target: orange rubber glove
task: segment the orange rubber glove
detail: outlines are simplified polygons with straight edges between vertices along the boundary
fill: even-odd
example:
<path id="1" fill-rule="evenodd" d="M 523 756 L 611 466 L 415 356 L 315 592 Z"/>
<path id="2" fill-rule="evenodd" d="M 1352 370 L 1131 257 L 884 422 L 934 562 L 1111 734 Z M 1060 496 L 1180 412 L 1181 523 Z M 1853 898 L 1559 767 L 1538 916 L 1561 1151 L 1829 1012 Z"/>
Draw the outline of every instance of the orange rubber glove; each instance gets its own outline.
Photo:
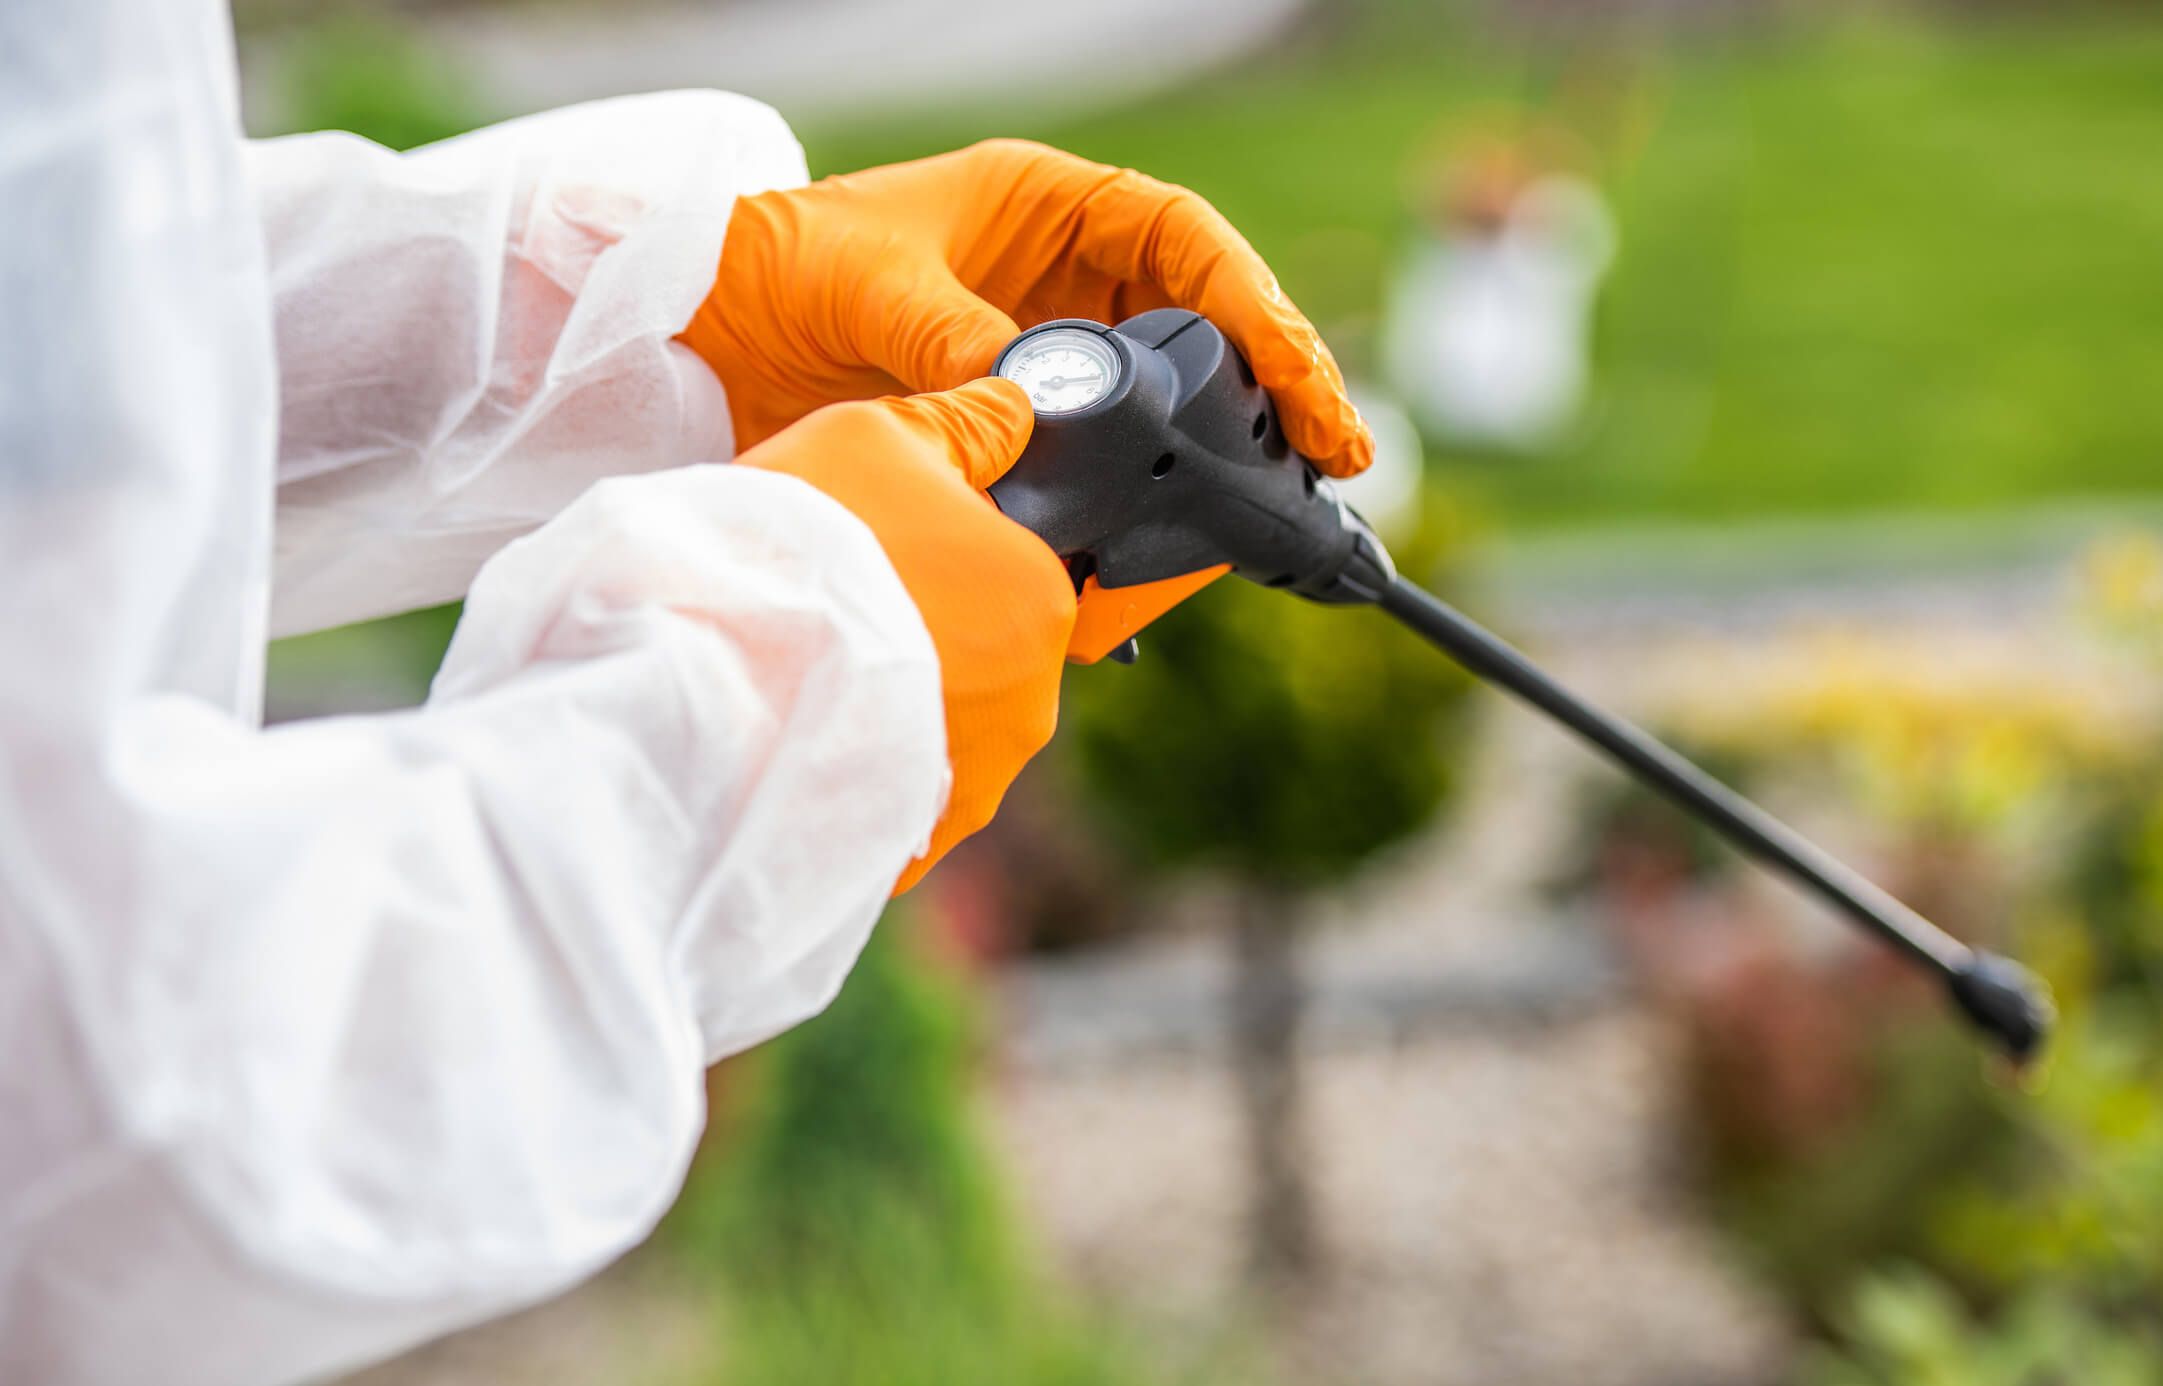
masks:
<path id="1" fill-rule="evenodd" d="M 739 448 L 752 446 L 824 403 L 897 393 L 948 389 L 989 372 L 997 354 L 1023 327 L 1063 316 L 1115 322 L 1148 309 L 1176 305 L 1205 315 L 1227 333 L 1275 399 L 1291 444 L 1333 477 L 1358 473 L 1373 459 L 1373 438 L 1345 394 L 1342 375 L 1312 326 L 1284 297 L 1268 267 L 1229 223 L 1196 193 L 1026 141 L 992 140 L 947 154 L 741 198 L 732 212 L 714 290 L 680 337 L 713 367 L 726 389 Z"/>
<path id="2" fill-rule="evenodd" d="M 1024 391 L 1010 382 L 988 378 L 946 393 L 838 405 L 819 410 L 738 457 L 737 463 L 795 474 L 839 502 L 865 522 L 877 537 L 928 626 L 941 666 L 952 792 L 926 852 L 897 881 L 896 895 L 913 884 L 952 846 L 990 820 L 1011 781 L 1054 732 L 1063 659 L 1077 608 L 1066 568 L 1039 538 L 1001 514 L 981 492 L 1012 466 L 1031 434 L 1034 416 Z"/>

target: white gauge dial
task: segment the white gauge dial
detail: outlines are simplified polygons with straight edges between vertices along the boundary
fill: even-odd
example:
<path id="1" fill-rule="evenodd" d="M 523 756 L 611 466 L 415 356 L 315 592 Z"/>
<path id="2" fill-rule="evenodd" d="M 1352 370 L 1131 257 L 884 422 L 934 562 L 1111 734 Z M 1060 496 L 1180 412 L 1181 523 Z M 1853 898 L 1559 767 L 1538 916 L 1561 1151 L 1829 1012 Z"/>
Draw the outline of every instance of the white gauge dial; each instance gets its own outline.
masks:
<path id="1" fill-rule="evenodd" d="M 999 367 L 999 374 L 1023 386 L 1037 414 L 1066 414 L 1085 409 L 1106 397 L 1120 376 L 1120 360 L 1113 346 L 1095 333 L 1071 328 L 1048 330 L 1022 343 Z"/>

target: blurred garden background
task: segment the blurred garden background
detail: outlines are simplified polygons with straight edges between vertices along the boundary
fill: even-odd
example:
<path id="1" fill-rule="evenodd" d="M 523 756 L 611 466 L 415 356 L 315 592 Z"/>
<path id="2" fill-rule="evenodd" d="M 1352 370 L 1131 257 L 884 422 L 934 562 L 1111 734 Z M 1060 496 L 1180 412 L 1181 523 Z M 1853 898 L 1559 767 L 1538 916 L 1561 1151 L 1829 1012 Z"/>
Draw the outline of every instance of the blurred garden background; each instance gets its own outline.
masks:
<path id="1" fill-rule="evenodd" d="M 828 1015 L 712 1074 L 713 1128 L 682 1201 L 653 1243 L 585 1290 L 355 1377 L 352 1386 L 605 1382 L 634 1386 L 1277 1382 L 1547 1386 L 2112 1386 L 2163 1379 L 2163 399 L 2163 13 L 2137 3 L 1785 0 L 1118 0 L 1041 9 L 979 0 L 240 0 L 244 77 L 254 132 L 343 127 L 402 148 L 560 102 L 670 85 L 718 85 L 774 100 L 804 139 L 815 176 L 1019 134 L 1196 187 L 1243 229 L 1330 340 L 1384 441 L 1385 473 L 1355 491 L 1405 561 L 1587 692 L 1663 732 L 1958 934 L 2030 958 L 2058 988 L 2065 1032 L 2042 1072 L 1994 1075 L 1928 992 L 1872 947 L 1381 622 L 1222 582 L 1144 634 L 1139 664 L 1070 670 L 1061 732 L 994 824 L 898 907 Z M 270 706 L 286 718 L 418 701 L 457 616 L 443 609 L 275 646 Z"/>

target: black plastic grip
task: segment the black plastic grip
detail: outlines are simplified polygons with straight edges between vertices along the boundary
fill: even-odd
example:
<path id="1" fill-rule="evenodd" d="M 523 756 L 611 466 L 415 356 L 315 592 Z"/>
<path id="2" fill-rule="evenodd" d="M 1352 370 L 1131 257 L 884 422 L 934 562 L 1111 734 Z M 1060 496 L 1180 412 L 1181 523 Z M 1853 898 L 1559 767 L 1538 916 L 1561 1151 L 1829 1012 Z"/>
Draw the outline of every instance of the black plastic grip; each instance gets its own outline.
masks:
<path id="1" fill-rule="evenodd" d="M 1165 309 L 1137 315 L 1114 328 L 1079 318 L 1046 323 L 1017 338 L 1001 355 L 996 371 L 1041 332 L 1077 328 L 1101 335 L 1121 360 L 1121 375 L 1101 399 L 1074 413 L 1039 413 L 1030 443 L 1015 465 L 989 492 L 1002 511 L 1043 538 L 1082 578 L 1093 573 L 1101 587 L 1116 588 L 1175 577 L 1228 563 L 1244 578 L 1323 601 L 1373 601 L 1388 578 L 1387 556 L 1366 525 L 1307 460 L 1290 448 L 1269 398 L 1230 342 L 1208 320 L 1185 310 Z"/>

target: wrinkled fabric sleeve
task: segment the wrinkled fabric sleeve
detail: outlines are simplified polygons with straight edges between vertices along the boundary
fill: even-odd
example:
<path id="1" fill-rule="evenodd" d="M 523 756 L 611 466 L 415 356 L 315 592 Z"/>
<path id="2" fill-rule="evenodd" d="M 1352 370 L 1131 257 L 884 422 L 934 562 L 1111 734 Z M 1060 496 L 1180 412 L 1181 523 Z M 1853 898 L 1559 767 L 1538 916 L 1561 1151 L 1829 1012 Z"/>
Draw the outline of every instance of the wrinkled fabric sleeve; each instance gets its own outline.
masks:
<path id="1" fill-rule="evenodd" d="M 803 151 L 779 116 L 757 101 L 716 91 L 675 91 L 601 101 L 522 118 L 402 155 L 340 132 L 254 142 L 246 158 L 270 264 L 281 394 L 273 634 L 289 634 L 457 599 L 488 554 L 550 517 L 597 478 L 727 458 L 732 448 L 726 402 L 712 372 L 674 339 L 712 288 L 728 214 L 735 197 L 805 182 Z"/>
<path id="2" fill-rule="evenodd" d="M 793 478 L 711 464 L 605 481 L 485 562 L 429 703 L 406 713 L 256 728 L 249 705 L 268 589 L 276 400 L 258 215 L 242 173 L 223 8 L 214 0 L 33 0 L 0 9 L 0 208 L 0 302 L 0 1319 L 0 1381 L 48 1386 L 275 1386 L 348 1368 L 566 1287 L 633 1245 L 672 1198 L 700 1128 L 702 1065 L 814 1012 L 838 986 L 898 874 L 934 823 L 946 773 L 938 673 L 929 636 L 873 535 L 844 509 Z M 484 384 L 437 398 L 437 445 L 537 396 Z M 431 465 L 373 406 L 335 470 Z M 575 390 L 502 436 L 536 439 L 568 418 Z"/>
<path id="3" fill-rule="evenodd" d="M 0 894 L 0 1039 L 10 1057 L 0 1155 L 0 1381 L 265 1385 L 354 1364 L 561 1290 L 640 1240 L 673 1198 L 701 1128 L 703 1067 L 817 1012 L 841 984 L 903 866 L 924 845 L 944 788 L 938 665 L 920 620 L 867 528 L 796 479 L 721 465 L 606 481 L 485 565 L 426 707 L 254 731 L 200 699 L 163 693 L 124 698 L 100 726 L 0 727 L 12 802 L 0 804 L 9 870 Z"/>

